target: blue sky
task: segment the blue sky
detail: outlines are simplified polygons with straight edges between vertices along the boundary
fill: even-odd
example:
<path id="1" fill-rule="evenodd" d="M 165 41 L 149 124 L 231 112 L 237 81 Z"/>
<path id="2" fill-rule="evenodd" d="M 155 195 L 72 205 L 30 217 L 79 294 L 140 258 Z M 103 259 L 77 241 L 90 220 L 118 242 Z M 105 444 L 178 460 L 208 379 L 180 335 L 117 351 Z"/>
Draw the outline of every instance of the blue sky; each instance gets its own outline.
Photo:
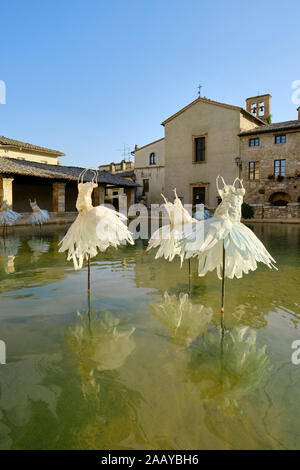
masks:
<path id="1" fill-rule="evenodd" d="M 6 105 L 0 105 L 0 134 L 64 151 L 68 155 L 61 159 L 63 164 L 93 166 L 121 159 L 121 149 L 124 143 L 133 148 L 136 143 L 141 146 L 163 136 L 162 121 L 197 97 L 197 85 L 203 84 L 202 94 L 212 99 L 243 106 L 246 97 L 267 92 L 273 94 L 271 109 L 274 121 L 297 119 L 296 106 L 291 100 L 293 80 L 300 80 L 300 34 L 299 29 L 300 1 L 265 0 L 246 2 L 235 1 L 157 0 L 84 0 L 51 0 L 11 0 L 1 3 L 0 80 L 6 81 Z"/>

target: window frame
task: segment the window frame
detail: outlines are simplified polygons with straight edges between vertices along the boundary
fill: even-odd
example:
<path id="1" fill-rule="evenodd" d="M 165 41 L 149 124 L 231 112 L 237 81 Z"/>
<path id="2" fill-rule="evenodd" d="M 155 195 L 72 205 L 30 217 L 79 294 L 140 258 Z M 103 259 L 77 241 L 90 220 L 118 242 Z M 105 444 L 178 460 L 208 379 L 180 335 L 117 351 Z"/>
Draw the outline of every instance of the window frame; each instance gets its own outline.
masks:
<path id="1" fill-rule="evenodd" d="M 248 180 L 251 181 L 255 181 L 259 180 L 260 177 L 259 172 L 259 161 L 249 161 L 248 164 Z M 251 167 L 253 167 L 253 171 L 251 171 Z"/>
<path id="2" fill-rule="evenodd" d="M 143 178 L 143 194 L 149 193 L 149 178 Z M 145 182 L 147 182 L 147 189 L 146 191 L 146 186 Z"/>
<path id="3" fill-rule="evenodd" d="M 193 164 L 202 164 L 207 162 L 207 157 L 208 145 L 207 147 L 208 136 L 207 134 L 203 134 L 201 135 L 196 135 L 192 136 L 192 147 L 193 145 L 192 152 L 192 160 Z M 196 160 L 196 154 L 197 156 L 196 149 L 196 143 L 197 139 L 204 139 L 204 160 Z"/>
<path id="4" fill-rule="evenodd" d="M 285 144 L 287 142 L 286 135 L 287 134 L 278 134 L 276 135 L 275 136 L 274 141 L 276 145 L 279 144 Z M 277 141 L 277 138 L 279 138 L 279 141 Z M 281 139 L 284 138 L 284 141 Z"/>
<path id="5" fill-rule="evenodd" d="M 275 177 L 280 176 L 286 177 L 286 159 L 277 159 L 275 160 L 274 161 L 274 175 Z M 276 162 L 279 162 L 279 171 L 277 174 L 276 169 Z M 284 174 L 282 174 L 282 167 L 284 167 Z M 284 162 L 284 164 L 281 163 Z"/>
<path id="6" fill-rule="evenodd" d="M 156 165 L 156 152 L 151 152 L 149 156 L 149 165 L 154 166 L 152 165 Z"/>
<path id="7" fill-rule="evenodd" d="M 260 138 L 258 137 L 254 138 L 249 138 L 249 147 L 256 147 L 260 146 Z M 254 143 L 252 146 L 251 142 L 255 142 Z"/>

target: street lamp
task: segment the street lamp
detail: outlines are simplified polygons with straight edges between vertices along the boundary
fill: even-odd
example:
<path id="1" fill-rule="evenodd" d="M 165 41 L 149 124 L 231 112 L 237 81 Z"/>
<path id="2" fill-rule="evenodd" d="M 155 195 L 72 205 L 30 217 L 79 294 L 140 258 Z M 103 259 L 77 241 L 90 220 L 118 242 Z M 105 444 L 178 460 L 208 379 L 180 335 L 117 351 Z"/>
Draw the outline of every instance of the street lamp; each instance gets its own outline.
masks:
<path id="1" fill-rule="evenodd" d="M 234 160 L 236 165 L 238 166 L 239 170 L 239 179 L 241 176 L 242 164 L 242 160 L 240 156 L 236 156 Z"/>

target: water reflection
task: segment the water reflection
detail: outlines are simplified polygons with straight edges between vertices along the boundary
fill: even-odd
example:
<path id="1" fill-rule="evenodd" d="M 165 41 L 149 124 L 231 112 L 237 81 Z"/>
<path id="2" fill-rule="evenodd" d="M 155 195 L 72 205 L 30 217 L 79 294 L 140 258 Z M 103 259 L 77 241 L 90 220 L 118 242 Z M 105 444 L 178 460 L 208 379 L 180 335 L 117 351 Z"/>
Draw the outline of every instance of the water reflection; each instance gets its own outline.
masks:
<path id="1" fill-rule="evenodd" d="M 165 292 L 162 300 L 156 302 L 151 305 L 153 315 L 164 325 L 168 327 L 168 334 L 173 342 L 179 344 L 186 346 L 190 344 L 199 334 L 205 332 L 207 326 L 211 320 L 213 315 L 212 309 L 206 308 L 202 305 L 198 304 L 193 304 L 187 293 L 180 293 L 179 296 L 175 295 L 171 295 Z"/>
<path id="2" fill-rule="evenodd" d="M 104 311 L 100 313 L 95 309 L 90 309 L 85 315 L 79 314 L 75 325 L 69 328 L 65 336 L 68 345 L 77 360 L 76 373 L 80 379 L 82 395 L 88 407 L 88 419 L 75 434 L 78 448 L 95 449 L 116 449 L 116 443 L 128 439 L 132 433 L 138 432 L 133 424 L 136 420 L 137 409 L 141 400 L 139 393 L 135 391 L 135 387 L 131 388 L 122 380 L 119 372 L 124 366 L 128 358 L 136 348 L 134 337 L 135 328 L 128 329 L 124 323 L 110 312 Z"/>
<path id="3" fill-rule="evenodd" d="M 199 279 L 196 274 L 196 263 L 192 264 L 192 293 L 188 296 L 187 269 L 175 262 L 155 261 L 140 241 L 133 247 L 109 251 L 95 258 L 91 272 L 91 304 L 94 308 L 89 313 L 77 315 L 78 310 L 85 311 L 87 299 L 87 269 L 76 274 L 57 250 L 57 244 L 65 229 L 44 227 L 41 237 L 15 229 L 16 236 L 7 237 L 6 246 L 0 238 L 0 269 L 1 323 L 0 336 L 8 345 L 7 365 L 0 368 L 0 448 L 187 449 L 300 448 L 298 396 L 300 392 L 299 368 L 290 362 L 291 342 L 299 337 L 300 310 L 297 297 L 299 278 L 300 226 L 255 225 L 254 230 L 278 261 L 279 272 L 261 268 L 239 281 L 228 281 L 225 311 L 225 331 L 222 354 L 220 327 L 220 283 L 213 274 Z"/>
<path id="4" fill-rule="evenodd" d="M 237 408 L 239 399 L 253 391 L 261 384 L 266 374 L 270 369 L 270 362 L 266 350 L 266 344 L 262 347 L 258 348 L 256 344 L 257 340 L 257 335 L 256 331 L 247 327 L 236 327 L 231 330 L 225 331 L 222 344 L 221 342 L 219 329 L 212 327 L 205 335 L 198 338 L 191 348 L 191 355 L 188 367 L 187 376 L 189 380 L 200 382 L 204 380 L 211 382 L 202 392 L 202 396 L 205 400 L 216 399 L 218 396 L 218 407 L 233 409 L 232 405 Z"/>
<path id="5" fill-rule="evenodd" d="M 15 258 L 19 250 L 20 244 L 21 246 L 20 238 L 10 235 L 5 237 L 0 238 L 0 255 L 1 259 L 0 263 L 4 265 L 4 269 L 7 274 L 11 274 L 15 272 L 15 263 L 14 265 Z"/>
<path id="6" fill-rule="evenodd" d="M 92 394 L 97 396 L 100 390 L 100 383 L 97 379 L 96 371 L 97 372 L 118 370 L 124 363 L 129 355 L 132 353 L 136 346 L 133 335 L 135 328 L 127 329 L 121 325 L 120 319 L 116 318 L 109 312 L 104 311 L 100 316 L 95 309 L 90 309 L 86 314 L 82 315 L 78 312 L 78 320 L 75 326 L 70 328 L 66 337 L 67 343 L 79 361 L 78 368 L 78 373 L 81 377 L 83 394 L 86 398 Z"/>
<path id="7" fill-rule="evenodd" d="M 41 237 L 33 237 L 27 242 L 30 248 L 33 253 L 31 260 L 33 263 L 37 262 L 40 257 L 43 253 L 48 253 L 50 245 L 48 241 Z"/>
<path id="8" fill-rule="evenodd" d="M 55 384 L 45 385 L 44 383 L 47 376 L 50 372 L 57 374 L 59 372 L 58 363 L 60 360 L 60 355 L 56 354 L 49 355 L 44 353 L 43 355 L 29 356 L 11 363 L 6 364 L 5 367 L 1 367 L 0 384 L 0 388 L 1 392 L 0 397 L 0 449 L 6 449 L 10 448 L 13 442 L 11 434 L 14 427 L 22 428 L 30 421 L 33 411 L 33 403 L 44 403 L 48 411 L 56 417 L 56 410 L 57 400 L 61 391 L 59 387 Z"/>
<path id="9" fill-rule="evenodd" d="M 0 239 L 0 278 L 1 282 L 0 289 L 2 293 L 17 289 L 30 288 L 35 285 L 46 285 L 66 277 L 66 273 L 64 271 L 65 263 L 56 251 L 58 236 L 54 233 L 49 239 L 49 233 L 38 236 L 19 236 L 15 234 Z M 12 276 L 5 276 L 9 274 Z"/>
<path id="10" fill-rule="evenodd" d="M 247 327 L 236 327 L 229 331 L 225 331 L 222 345 L 220 341 L 220 333 L 218 329 L 212 327 L 205 336 L 201 336 L 192 346 L 188 363 L 183 373 L 185 380 L 199 385 L 200 397 L 203 402 L 206 416 L 205 421 L 207 428 L 213 433 L 231 446 L 239 448 L 237 444 L 238 440 L 244 441 L 240 448 L 257 448 L 272 447 L 271 441 L 264 428 L 264 424 L 259 418 L 256 423 L 257 430 L 265 437 L 258 439 L 253 429 L 248 427 L 250 421 L 255 413 L 256 395 L 261 396 L 264 385 L 272 369 L 271 363 L 266 351 L 266 345 L 257 347 L 257 335 L 256 331 Z"/>

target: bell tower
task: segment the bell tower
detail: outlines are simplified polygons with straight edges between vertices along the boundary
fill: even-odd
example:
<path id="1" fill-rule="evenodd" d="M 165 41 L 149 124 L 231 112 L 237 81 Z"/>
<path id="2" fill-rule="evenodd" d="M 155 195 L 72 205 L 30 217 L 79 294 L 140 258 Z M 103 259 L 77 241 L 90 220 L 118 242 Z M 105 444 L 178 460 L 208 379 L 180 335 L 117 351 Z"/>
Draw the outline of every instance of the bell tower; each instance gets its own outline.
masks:
<path id="1" fill-rule="evenodd" d="M 246 101 L 246 110 L 254 116 L 259 118 L 267 123 L 270 116 L 270 105 L 272 96 L 269 94 L 265 94 L 263 95 L 258 95 L 254 97 L 247 98 Z"/>

